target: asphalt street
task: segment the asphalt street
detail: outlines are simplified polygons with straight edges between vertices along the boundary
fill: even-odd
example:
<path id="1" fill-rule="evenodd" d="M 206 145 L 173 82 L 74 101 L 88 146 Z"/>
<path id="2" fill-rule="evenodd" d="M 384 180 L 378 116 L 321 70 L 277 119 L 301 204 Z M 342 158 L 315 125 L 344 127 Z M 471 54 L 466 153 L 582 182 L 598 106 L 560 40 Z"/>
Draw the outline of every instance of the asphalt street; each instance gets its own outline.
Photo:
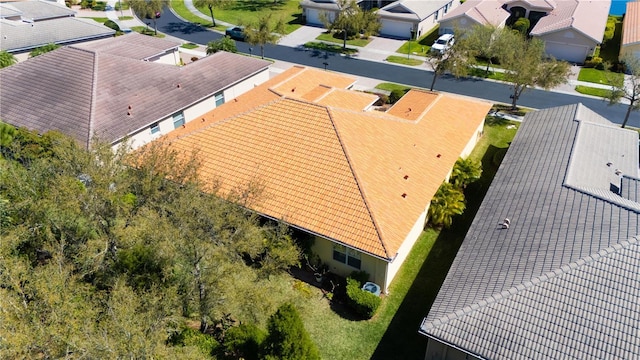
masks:
<path id="1" fill-rule="evenodd" d="M 339 55 L 335 53 L 273 45 L 266 45 L 264 51 L 267 58 L 300 64 L 340 72 L 423 88 L 429 88 L 434 74 L 425 68 L 411 68 Z M 622 104 L 609 105 L 605 100 L 562 93 L 528 88 L 520 97 L 518 105 L 539 109 L 577 103 L 580 102 L 615 123 L 622 123 L 628 106 Z M 454 93 L 489 100 L 495 102 L 510 103 L 511 88 L 508 84 L 476 79 L 456 79 L 447 75 L 436 80 L 434 90 Z M 208 30 L 198 25 L 182 21 L 166 8 L 157 22 L 158 30 L 171 36 L 195 43 L 202 44 L 221 38 L 222 34 Z M 237 46 L 240 52 L 259 56 L 260 51 L 259 47 L 250 48 L 249 44 L 238 41 Z M 632 112 L 627 126 L 640 127 L 640 112 Z"/>

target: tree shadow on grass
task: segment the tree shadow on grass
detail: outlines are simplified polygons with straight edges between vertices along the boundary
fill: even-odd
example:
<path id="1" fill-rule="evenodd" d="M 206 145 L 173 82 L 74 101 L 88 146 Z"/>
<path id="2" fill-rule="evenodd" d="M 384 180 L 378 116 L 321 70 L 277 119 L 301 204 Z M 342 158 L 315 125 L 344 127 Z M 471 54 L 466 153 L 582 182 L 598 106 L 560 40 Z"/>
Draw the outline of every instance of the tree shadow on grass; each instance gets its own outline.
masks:
<path id="1" fill-rule="evenodd" d="M 499 162 L 507 150 L 490 144 L 482 159 L 483 173 L 480 180 L 468 186 L 465 190 L 465 194 L 467 201 L 467 208 L 464 214 L 455 218 L 452 227 L 441 231 L 422 266 L 377 347 L 371 359 L 424 359 L 427 341 L 426 337 L 418 334 L 419 327 L 423 319 L 428 313 L 471 224 L 499 166 Z"/>

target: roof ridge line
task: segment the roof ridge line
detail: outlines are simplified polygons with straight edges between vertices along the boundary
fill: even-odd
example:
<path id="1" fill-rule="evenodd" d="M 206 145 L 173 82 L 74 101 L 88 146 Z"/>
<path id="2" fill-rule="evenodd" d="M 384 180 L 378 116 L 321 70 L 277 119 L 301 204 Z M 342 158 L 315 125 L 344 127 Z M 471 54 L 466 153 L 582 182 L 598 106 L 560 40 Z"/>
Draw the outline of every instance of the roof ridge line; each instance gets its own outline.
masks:
<path id="1" fill-rule="evenodd" d="M 87 143 L 87 148 L 89 148 L 92 140 L 94 129 L 94 123 L 95 117 L 97 96 L 97 92 L 98 70 L 98 54 L 95 52 L 93 52 L 93 76 L 91 96 L 91 102 L 89 116 L 89 121 Z"/>
<path id="2" fill-rule="evenodd" d="M 401 123 L 410 124 L 414 124 L 418 123 L 414 120 L 407 120 L 397 116 L 390 114 L 386 111 L 368 110 L 356 110 L 344 108 L 337 107 L 326 105 L 326 107 L 334 111 L 346 112 L 347 113 L 361 114 L 364 112 L 371 116 L 378 118 L 376 119 L 384 120 L 393 121 Z"/>
<path id="3" fill-rule="evenodd" d="M 332 115 L 332 109 L 327 106 L 323 106 L 326 110 L 330 121 L 339 142 L 348 164 L 364 203 L 367 210 L 374 226 L 377 235 L 384 252 L 387 255 L 387 259 L 391 259 L 389 252 L 380 232 L 379 226 L 371 210 L 370 205 L 360 184 L 359 179 L 352 165 L 350 157 L 346 149 Z"/>
<path id="4" fill-rule="evenodd" d="M 514 295 L 519 292 L 555 278 L 583 266 L 594 262 L 611 254 L 620 249 L 635 245 L 640 243 L 640 234 L 636 236 L 622 240 L 610 246 L 566 264 L 537 276 L 531 279 L 489 296 L 463 308 L 437 318 L 427 322 L 440 325 L 459 318 L 486 306 L 497 302 Z M 422 329 L 426 322 L 426 317 L 421 324 Z"/>

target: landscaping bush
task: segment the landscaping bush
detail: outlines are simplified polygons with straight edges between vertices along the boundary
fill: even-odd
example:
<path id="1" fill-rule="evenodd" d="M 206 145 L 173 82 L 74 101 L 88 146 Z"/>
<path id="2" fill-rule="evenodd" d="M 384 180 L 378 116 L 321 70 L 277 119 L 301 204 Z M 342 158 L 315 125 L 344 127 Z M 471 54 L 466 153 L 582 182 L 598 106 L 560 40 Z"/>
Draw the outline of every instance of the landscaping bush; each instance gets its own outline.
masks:
<path id="1" fill-rule="evenodd" d="M 238 326 L 230 328 L 225 335 L 224 345 L 227 353 L 238 359 L 242 358 L 248 360 L 258 360 L 260 348 L 262 343 L 266 337 L 266 332 L 253 324 L 242 324 Z"/>
<path id="2" fill-rule="evenodd" d="M 353 271 L 349 276 L 349 278 L 357 280 L 360 283 L 360 287 L 361 286 L 368 281 L 369 281 L 369 274 L 365 271 L 362 270 L 358 271 Z"/>
<path id="3" fill-rule="evenodd" d="M 91 8 L 91 9 L 95 11 L 105 11 L 107 3 L 103 1 L 99 1 L 92 5 Z"/>
<path id="4" fill-rule="evenodd" d="M 263 355 L 261 358 L 269 359 L 292 360 L 302 359 L 315 360 L 320 360 L 319 352 L 317 347 L 304 327 L 301 317 L 295 307 L 291 304 L 283 304 L 270 318 L 268 322 L 268 334 L 266 338 L 263 342 Z"/>
<path id="5" fill-rule="evenodd" d="M 346 291 L 348 299 L 348 303 L 354 310 L 358 314 L 367 319 L 370 319 L 375 313 L 381 302 L 380 297 L 361 289 L 362 284 L 357 279 L 348 278 L 347 281 Z"/>
<path id="6" fill-rule="evenodd" d="M 396 89 L 394 90 L 392 90 L 390 94 L 388 99 L 390 104 L 395 104 L 406 92 L 402 90 Z"/>
<path id="7" fill-rule="evenodd" d="M 220 344 L 210 335 L 204 334 L 197 330 L 185 326 L 181 331 L 171 335 L 167 341 L 170 345 L 177 346 L 193 346 L 199 349 L 204 354 L 209 355 L 213 355 Z"/>
<path id="8" fill-rule="evenodd" d="M 517 20 L 516 21 L 512 26 L 513 29 L 518 31 L 525 36 L 528 32 L 530 25 L 530 20 L 526 18 L 522 17 Z"/>
<path id="9" fill-rule="evenodd" d="M 107 20 L 104 24 L 106 26 L 118 32 L 120 31 L 119 25 L 115 23 L 115 22 L 111 20 Z"/>
<path id="10" fill-rule="evenodd" d="M 585 61 L 584 66 L 586 68 L 595 68 L 600 70 L 604 70 L 604 65 L 602 57 L 598 57 L 594 56 L 594 57 L 589 58 Z M 599 69 L 599 67 L 602 67 L 602 69 Z"/>

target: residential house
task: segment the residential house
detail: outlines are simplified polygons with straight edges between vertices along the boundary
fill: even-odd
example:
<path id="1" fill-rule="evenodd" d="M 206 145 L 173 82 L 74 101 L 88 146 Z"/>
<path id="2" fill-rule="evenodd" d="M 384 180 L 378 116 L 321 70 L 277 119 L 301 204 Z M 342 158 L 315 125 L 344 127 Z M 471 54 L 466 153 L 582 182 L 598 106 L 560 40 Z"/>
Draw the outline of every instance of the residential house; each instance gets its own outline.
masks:
<path id="1" fill-rule="evenodd" d="M 469 154 L 482 133 L 485 115 L 491 107 L 491 103 L 445 94 L 412 90 L 385 112 L 371 109 L 378 96 L 350 90 L 356 79 L 341 74 L 295 66 L 258 87 L 212 111 L 203 117 L 170 134 L 170 146 L 188 154 L 195 150 L 201 157 L 203 178 L 219 185 L 222 193 L 257 182 L 264 191 L 248 206 L 263 216 L 282 221 L 315 237 L 313 249 L 334 273 L 346 276 L 353 271 L 363 270 L 385 291 L 423 230 L 430 201 L 442 182 L 447 179 L 456 160 Z"/>
<path id="2" fill-rule="evenodd" d="M 27 53 L 36 48 L 52 43 L 63 45 L 111 37 L 115 34 L 115 31 L 91 19 L 81 19 L 75 17 L 75 11 L 55 2 L 40 0 L 0 3 L 0 49 L 16 55 Z"/>
<path id="3" fill-rule="evenodd" d="M 622 129 L 579 103 L 532 112 L 526 115 L 485 197 L 439 292 L 419 330 L 428 340 L 426 359 L 640 359 L 640 340 L 638 336 L 640 279 L 640 192 L 638 134 L 635 130 Z"/>
<path id="4" fill-rule="evenodd" d="M 621 44 L 620 51 L 620 59 L 626 54 L 629 53 L 640 59 L 640 3 L 634 1 L 626 2 L 626 12 L 623 19 Z"/>
<path id="5" fill-rule="evenodd" d="M 179 48 L 181 43 L 172 40 L 162 39 L 133 32 L 128 34 L 116 37 L 79 44 L 75 46 L 86 50 L 99 52 L 102 54 L 114 55 L 137 60 L 176 65 L 181 65 Z"/>
<path id="6" fill-rule="evenodd" d="M 358 0 L 358 5 L 364 9 L 378 9 L 377 14 L 382 25 L 380 35 L 385 36 L 408 39 L 412 37 L 417 38 L 437 25 L 437 20 L 460 3 L 459 0 L 397 0 L 393 1 L 375 0 Z M 335 18 L 340 10 L 337 0 L 301 0 L 301 6 L 307 24 L 323 26 L 321 15 L 323 12 L 327 19 L 331 20 Z"/>
<path id="7" fill-rule="evenodd" d="M 587 56 L 592 55 L 597 46 L 602 42 L 606 25 L 611 0 L 469 0 L 453 10 L 439 20 L 440 26 L 439 33 L 451 33 L 457 28 L 462 29 L 471 27 L 476 24 L 500 27 L 511 24 L 519 18 L 524 17 L 530 20 L 529 35 L 544 40 L 546 53 L 553 57 L 575 63 L 583 63 Z"/>
<path id="8" fill-rule="evenodd" d="M 269 62 L 236 54 L 222 52 L 211 55 L 184 66 L 179 66 L 163 63 L 165 57 L 172 57 L 175 42 L 134 34 L 128 34 L 108 41 L 103 48 L 97 44 L 78 46 L 67 46 L 0 70 L 0 120 L 18 127 L 23 127 L 43 133 L 52 129 L 69 135 L 87 147 L 94 136 L 115 146 L 126 140 L 134 148 L 173 130 L 269 79 Z M 144 61 L 156 58 L 161 62 Z"/>

